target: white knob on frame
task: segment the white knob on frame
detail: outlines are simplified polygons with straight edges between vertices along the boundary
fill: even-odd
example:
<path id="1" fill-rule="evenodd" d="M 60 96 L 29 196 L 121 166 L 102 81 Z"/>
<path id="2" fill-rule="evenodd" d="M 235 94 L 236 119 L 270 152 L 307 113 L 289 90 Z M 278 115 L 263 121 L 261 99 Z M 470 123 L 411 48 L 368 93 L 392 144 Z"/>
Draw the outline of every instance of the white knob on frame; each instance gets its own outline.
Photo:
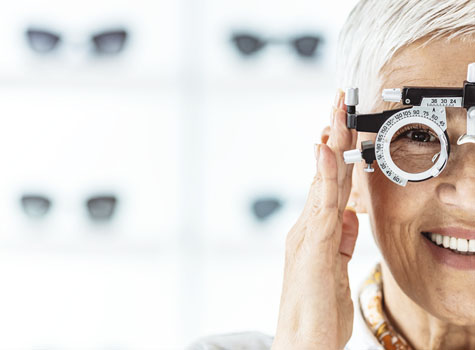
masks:
<path id="1" fill-rule="evenodd" d="M 402 98 L 402 94 L 401 89 L 384 89 L 382 93 L 382 95 L 383 101 L 392 102 L 400 102 Z"/>
<path id="2" fill-rule="evenodd" d="M 354 150 L 345 151 L 343 154 L 344 160 L 346 164 L 356 163 L 361 161 L 363 160 L 361 152 L 359 149 L 352 149 Z"/>
<path id="3" fill-rule="evenodd" d="M 470 64 L 469 63 L 468 68 L 467 77 L 467 81 L 471 83 L 475 83 L 475 62 Z"/>
<path id="4" fill-rule="evenodd" d="M 346 106 L 357 106 L 359 103 L 359 89 L 357 88 L 348 88 L 346 91 L 345 96 L 345 100 L 344 102 Z"/>

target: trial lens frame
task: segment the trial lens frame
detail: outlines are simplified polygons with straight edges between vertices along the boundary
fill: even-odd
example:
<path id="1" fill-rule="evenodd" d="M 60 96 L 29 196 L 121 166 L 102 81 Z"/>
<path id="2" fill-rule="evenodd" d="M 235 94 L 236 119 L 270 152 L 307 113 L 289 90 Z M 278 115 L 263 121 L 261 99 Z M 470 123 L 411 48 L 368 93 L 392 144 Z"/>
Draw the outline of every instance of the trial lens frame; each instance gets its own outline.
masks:
<path id="1" fill-rule="evenodd" d="M 416 87 L 410 86 L 399 89 L 384 89 L 382 95 L 383 100 L 389 102 L 401 102 L 408 107 L 384 111 L 380 113 L 370 114 L 358 114 L 355 109 L 359 102 L 358 88 L 348 88 L 344 99 L 347 106 L 347 127 L 359 131 L 377 133 L 376 150 L 373 141 L 361 141 L 361 150 L 357 149 L 344 152 L 345 164 L 354 163 L 364 160 L 366 164 L 365 172 L 375 172 L 372 164 L 376 160 L 380 166 L 386 167 L 385 158 L 390 158 L 388 152 L 390 140 L 383 140 L 385 131 L 404 119 L 423 117 L 424 123 L 437 129 L 443 145 L 440 152 L 441 156 L 432 170 L 411 178 L 403 170 L 385 169 L 385 175 L 394 182 L 402 186 L 406 185 L 407 181 L 417 182 L 426 180 L 439 174 L 445 167 L 450 151 L 445 114 L 445 107 L 462 107 L 467 110 L 467 132 L 458 139 L 457 144 L 461 145 L 465 143 L 475 143 L 475 62 L 468 65 L 467 80 L 464 81 L 462 88 L 439 87 Z M 383 153 L 384 141 L 388 145 Z M 393 162 L 389 159 L 389 164 Z"/>

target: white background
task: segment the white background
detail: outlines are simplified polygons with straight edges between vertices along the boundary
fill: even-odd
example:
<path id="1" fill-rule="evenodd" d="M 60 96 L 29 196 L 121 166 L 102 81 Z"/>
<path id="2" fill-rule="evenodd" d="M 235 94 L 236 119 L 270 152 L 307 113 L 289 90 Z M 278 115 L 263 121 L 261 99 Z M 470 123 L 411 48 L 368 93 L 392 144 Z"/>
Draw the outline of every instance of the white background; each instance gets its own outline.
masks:
<path id="1" fill-rule="evenodd" d="M 0 180 L 0 309 L 1 349 L 179 349 L 199 337 L 211 334 L 251 330 L 273 334 L 276 325 L 282 279 L 285 236 L 301 212 L 315 169 L 313 144 L 320 141 L 320 132 L 327 123 L 337 86 L 334 79 L 335 47 L 339 29 L 356 0 L 334 1 L 217 0 L 45 1 L 21 0 L 2 4 L 0 12 L 0 121 L 0 150 L 2 169 Z M 255 59 L 243 59 L 229 42 L 231 31 L 245 28 L 267 36 L 285 38 L 304 32 L 320 33 L 325 39 L 320 60 L 303 61 L 286 45 L 267 46 Z M 125 51 L 118 58 L 96 59 L 82 46 L 93 31 L 119 24 L 129 27 L 131 35 Z M 63 45 L 55 54 L 42 57 L 29 50 L 23 33 L 28 24 L 51 28 L 65 36 Z M 361 226 L 356 256 L 351 265 L 352 281 L 360 281 L 377 257 L 366 216 L 360 216 Z M 105 191 L 116 193 L 120 201 L 112 222 L 100 225 L 89 222 L 84 204 L 88 196 Z M 50 212 L 43 220 L 32 220 L 23 214 L 19 200 L 23 192 L 45 193 L 54 202 Z M 276 214 L 262 223 L 255 219 L 250 209 L 253 199 L 272 195 L 285 203 Z"/>

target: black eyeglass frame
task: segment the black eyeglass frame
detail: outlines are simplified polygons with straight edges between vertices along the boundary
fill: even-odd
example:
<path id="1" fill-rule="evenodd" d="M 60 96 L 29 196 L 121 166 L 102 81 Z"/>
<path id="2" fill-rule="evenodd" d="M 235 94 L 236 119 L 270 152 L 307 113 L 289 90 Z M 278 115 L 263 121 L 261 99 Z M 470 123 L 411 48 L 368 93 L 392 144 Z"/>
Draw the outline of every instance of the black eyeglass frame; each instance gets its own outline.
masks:
<path id="1" fill-rule="evenodd" d="M 234 31 L 229 38 L 241 55 L 250 57 L 256 55 L 268 45 L 290 45 L 295 53 L 300 57 L 304 59 L 311 59 L 319 56 L 321 47 L 325 42 L 323 35 L 319 33 L 317 34 L 303 33 L 300 35 L 294 35 L 287 38 L 267 37 L 261 36 L 253 32 L 241 31 Z M 298 43 L 299 41 L 308 39 L 315 40 L 315 46 L 309 54 L 303 52 L 303 50 L 299 48 Z M 246 52 L 241 49 L 238 42 L 241 39 L 247 39 L 255 41 L 256 46 L 252 51 Z"/>
<path id="2" fill-rule="evenodd" d="M 130 37 L 130 32 L 127 28 L 120 26 L 116 27 L 112 27 L 98 31 L 92 32 L 88 37 L 89 42 L 92 44 L 93 52 L 96 56 L 114 56 L 119 54 L 125 49 Z M 46 28 L 42 28 L 39 26 L 30 26 L 25 31 L 25 35 L 30 48 L 32 50 L 38 54 L 46 55 L 57 51 L 64 40 L 60 32 Z M 119 35 L 121 38 L 120 43 L 114 52 L 108 52 L 103 48 L 101 49 L 100 40 L 109 35 Z M 51 47 L 45 50 L 40 50 L 34 42 L 34 35 L 39 35 L 48 36 L 52 41 Z"/>
<path id="3" fill-rule="evenodd" d="M 84 204 L 90 219 L 95 222 L 101 222 L 110 221 L 116 213 L 119 199 L 115 194 L 95 194 L 87 197 L 85 200 Z M 43 218 L 48 214 L 53 206 L 53 200 L 49 196 L 38 193 L 29 192 L 29 193 L 22 195 L 20 199 L 20 203 L 24 213 L 29 217 L 38 219 Z M 46 204 L 46 208 L 41 214 L 32 213 L 29 209 L 29 201 L 37 201 Z M 93 208 L 99 202 L 106 202 L 111 203 L 109 211 L 106 215 L 97 215 L 97 208 Z"/>

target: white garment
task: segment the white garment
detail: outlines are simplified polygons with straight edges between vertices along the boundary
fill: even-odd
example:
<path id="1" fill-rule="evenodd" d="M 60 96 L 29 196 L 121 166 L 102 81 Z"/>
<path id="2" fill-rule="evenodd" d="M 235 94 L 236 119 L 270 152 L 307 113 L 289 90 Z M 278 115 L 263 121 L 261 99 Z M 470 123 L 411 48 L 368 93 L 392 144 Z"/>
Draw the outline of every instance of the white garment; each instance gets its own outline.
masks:
<path id="1" fill-rule="evenodd" d="M 274 337 L 258 332 L 249 331 L 247 332 L 233 333 L 213 335 L 202 338 L 189 345 L 185 350 L 267 350 L 271 349 L 272 344 Z M 346 346 L 344 350 L 384 350 L 384 348 L 378 341 L 367 326 L 360 311 L 358 299 L 353 298 L 354 304 L 354 320 L 352 336 Z"/>

